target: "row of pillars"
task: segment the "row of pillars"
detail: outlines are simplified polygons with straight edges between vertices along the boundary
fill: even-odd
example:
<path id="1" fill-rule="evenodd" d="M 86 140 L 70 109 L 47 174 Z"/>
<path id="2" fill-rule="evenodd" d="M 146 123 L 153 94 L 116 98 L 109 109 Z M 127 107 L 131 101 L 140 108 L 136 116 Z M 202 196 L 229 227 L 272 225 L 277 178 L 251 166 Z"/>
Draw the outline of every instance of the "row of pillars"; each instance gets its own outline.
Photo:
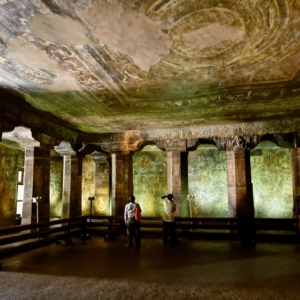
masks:
<path id="1" fill-rule="evenodd" d="M 26 148 L 25 157 L 24 196 L 23 205 L 22 224 L 28 224 L 32 222 L 32 198 L 38 199 L 38 222 L 49 221 L 50 215 L 49 195 L 50 185 L 50 150 L 46 147 Z M 102 193 L 101 185 L 104 184 L 110 188 L 110 196 L 112 200 L 111 215 L 123 216 L 124 207 L 128 201 L 129 196 L 133 195 L 133 186 L 132 151 L 114 151 L 108 160 L 108 155 L 92 155 L 96 164 L 96 188 L 95 193 Z M 228 208 L 228 217 L 249 218 L 254 218 L 253 192 L 251 178 L 250 149 L 239 149 L 227 151 Z M 63 157 L 63 167 L 62 218 L 81 216 L 82 172 L 82 155 L 71 150 L 59 152 Z M 173 148 L 167 150 L 167 165 L 168 193 L 172 193 L 178 208 L 177 215 L 181 216 L 181 199 L 185 199 L 188 194 L 188 152 Z M 295 205 L 300 194 L 300 148 L 293 148 L 291 152 L 294 198 Z M 110 197 L 104 193 L 102 197 Z M 56 151 L 61 150 L 56 146 Z"/>
<path id="2" fill-rule="evenodd" d="M 22 217 L 22 224 L 30 224 L 35 221 L 35 217 L 33 214 L 32 207 L 33 199 L 36 199 L 37 203 L 37 214 L 36 218 L 38 222 L 46 222 L 50 220 L 50 158 L 51 150 L 47 147 L 36 147 L 28 148 L 25 149 L 25 163 L 23 208 Z M 71 153 L 63 153 L 63 171 L 62 194 L 62 218 L 68 218 L 82 215 L 81 214 L 81 208 L 82 166 L 82 157 L 73 152 Z"/>

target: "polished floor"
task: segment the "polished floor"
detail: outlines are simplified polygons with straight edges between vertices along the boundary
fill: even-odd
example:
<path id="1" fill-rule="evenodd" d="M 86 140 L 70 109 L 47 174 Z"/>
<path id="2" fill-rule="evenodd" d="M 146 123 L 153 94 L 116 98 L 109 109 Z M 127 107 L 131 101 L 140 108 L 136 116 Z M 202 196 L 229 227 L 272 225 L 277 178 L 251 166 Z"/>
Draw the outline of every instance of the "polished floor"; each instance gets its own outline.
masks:
<path id="1" fill-rule="evenodd" d="M 126 240 L 124 235 L 112 241 L 104 241 L 103 237 L 93 236 L 88 240 L 73 239 L 73 245 L 67 246 L 55 244 L 0 259 L 2 266 L 0 273 L 0 299 L 102 299 L 143 299 L 248 299 L 300 299 L 300 244 L 289 244 L 259 243 L 252 247 L 241 246 L 239 242 L 225 241 L 209 241 L 182 239 L 179 246 L 163 246 L 160 238 L 143 238 L 141 248 L 134 247 L 130 248 L 125 247 Z"/>

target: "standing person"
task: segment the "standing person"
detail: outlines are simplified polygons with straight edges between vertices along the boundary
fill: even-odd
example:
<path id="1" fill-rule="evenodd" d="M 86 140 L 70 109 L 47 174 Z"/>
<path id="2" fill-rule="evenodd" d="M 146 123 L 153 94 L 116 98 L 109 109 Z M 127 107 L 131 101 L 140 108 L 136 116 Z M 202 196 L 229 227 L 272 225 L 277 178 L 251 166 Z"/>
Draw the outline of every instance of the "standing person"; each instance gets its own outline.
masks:
<path id="1" fill-rule="evenodd" d="M 174 202 L 172 193 L 161 197 L 163 201 L 164 210 L 163 219 L 163 244 L 167 246 L 168 240 L 169 237 L 171 245 L 175 245 L 179 242 L 178 241 L 176 237 L 175 224 L 174 218 L 175 219 L 176 204 Z"/>
<path id="2" fill-rule="evenodd" d="M 140 245 L 140 220 L 136 220 L 136 210 L 138 210 L 141 214 L 141 208 L 139 204 L 135 202 L 135 198 L 136 197 L 132 196 L 128 198 L 130 202 L 125 205 L 124 214 L 124 218 L 127 230 L 127 236 L 128 242 L 126 246 L 130 248 L 133 244 L 133 238 L 135 238 L 135 244 L 138 248 Z"/>

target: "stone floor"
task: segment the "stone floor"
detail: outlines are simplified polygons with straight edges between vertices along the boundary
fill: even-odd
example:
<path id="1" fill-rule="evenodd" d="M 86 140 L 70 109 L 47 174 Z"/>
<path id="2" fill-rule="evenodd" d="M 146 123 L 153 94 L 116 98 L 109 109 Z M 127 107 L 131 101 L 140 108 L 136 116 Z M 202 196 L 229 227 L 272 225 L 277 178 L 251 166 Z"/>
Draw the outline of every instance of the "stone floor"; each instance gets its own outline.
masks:
<path id="1" fill-rule="evenodd" d="M 89 240 L 85 241 L 74 239 L 71 246 L 53 244 L 49 246 L 14 255 L 0 259 L 2 266 L 0 273 L 0 299 L 99 299 L 156 299 L 248 299 L 300 299 L 300 245 L 290 244 L 259 243 L 252 247 L 241 246 L 238 242 L 220 241 L 183 240 L 178 246 L 163 246 L 161 239 L 153 238 L 143 239 L 141 248 L 125 248 L 125 237 L 119 237 L 113 241 L 106 241 L 101 237 L 92 236 Z"/>

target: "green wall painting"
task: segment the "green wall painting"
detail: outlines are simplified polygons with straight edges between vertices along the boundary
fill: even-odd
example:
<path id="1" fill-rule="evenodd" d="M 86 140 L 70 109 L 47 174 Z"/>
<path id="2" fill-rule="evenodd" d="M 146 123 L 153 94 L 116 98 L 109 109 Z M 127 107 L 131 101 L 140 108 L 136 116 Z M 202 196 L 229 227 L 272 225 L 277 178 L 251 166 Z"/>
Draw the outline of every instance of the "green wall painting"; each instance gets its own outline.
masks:
<path id="1" fill-rule="evenodd" d="M 0 177 L 0 227 L 6 227 L 14 225 L 17 225 L 15 219 L 16 214 L 17 182 L 18 167 L 24 167 L 24 151 L 10 147 L 5 146 L 0 143 L 0 164 L 1 168 Z"/>
<path id="2" fill-rule="evenodd" d="M 52 219 L 56 219 L 61 218 L 62 212 L 62 194 L 63 172 L 63 157 L 56 154 L 55 156 L 54 152 L 53 150 L 52 155 L 50 161 L 50 218 Z"/>
<path id="3" fill-rule="evenodd" d="M 193 217 L 228 217 L 228 202 L 227 181 L 226 158 L 226 152 L 217 150 L 216 146 L 205 145 L 201 145 L 196 150 L 189 153 L 188 160 L 188 171 L 189 191 L 189 195 L 193 195 L 194 199 L 191 201 L 192 205 L 191 213 Z"/>
<path id="4" fill-rule="evenodd" d="M 94 197 L 95 195 L 95 167 L 96 169 L 95 163 L 90 155 L 88 155 L 83 159 L 82 166 L 82 215 L 89 215 L 90 213 L 90 209 L 91 201 L 87 199 L 90 197 Z M 94 203 L 92 203 L 92 214 L 94 214 Z"/>
<path id="5" fill-rule="evenodd" d="M 251 172 L 253 188 L 254 198 L 255 217 L 260 218 L 288 218 L 292 217 L 293 198 L 291 164 L 291 158 L 289 149 L 281 148 L 268 141 L 260 143 L 255 149 L 251 150 Z"/>
<path id="6" fill-rule="evenodd" d="M 162 216 L 163 209 L 161 200 L 161 196 L 167 194 L 167 163 L 166 152 L 160 150 L 155 146 L 147 146 L 141 151 L 135 152 L 133 156 L 133 172 L 134 194 L 137 202 L 141 205 L 143 216 L 147 216 L 158 217 Z"/>

